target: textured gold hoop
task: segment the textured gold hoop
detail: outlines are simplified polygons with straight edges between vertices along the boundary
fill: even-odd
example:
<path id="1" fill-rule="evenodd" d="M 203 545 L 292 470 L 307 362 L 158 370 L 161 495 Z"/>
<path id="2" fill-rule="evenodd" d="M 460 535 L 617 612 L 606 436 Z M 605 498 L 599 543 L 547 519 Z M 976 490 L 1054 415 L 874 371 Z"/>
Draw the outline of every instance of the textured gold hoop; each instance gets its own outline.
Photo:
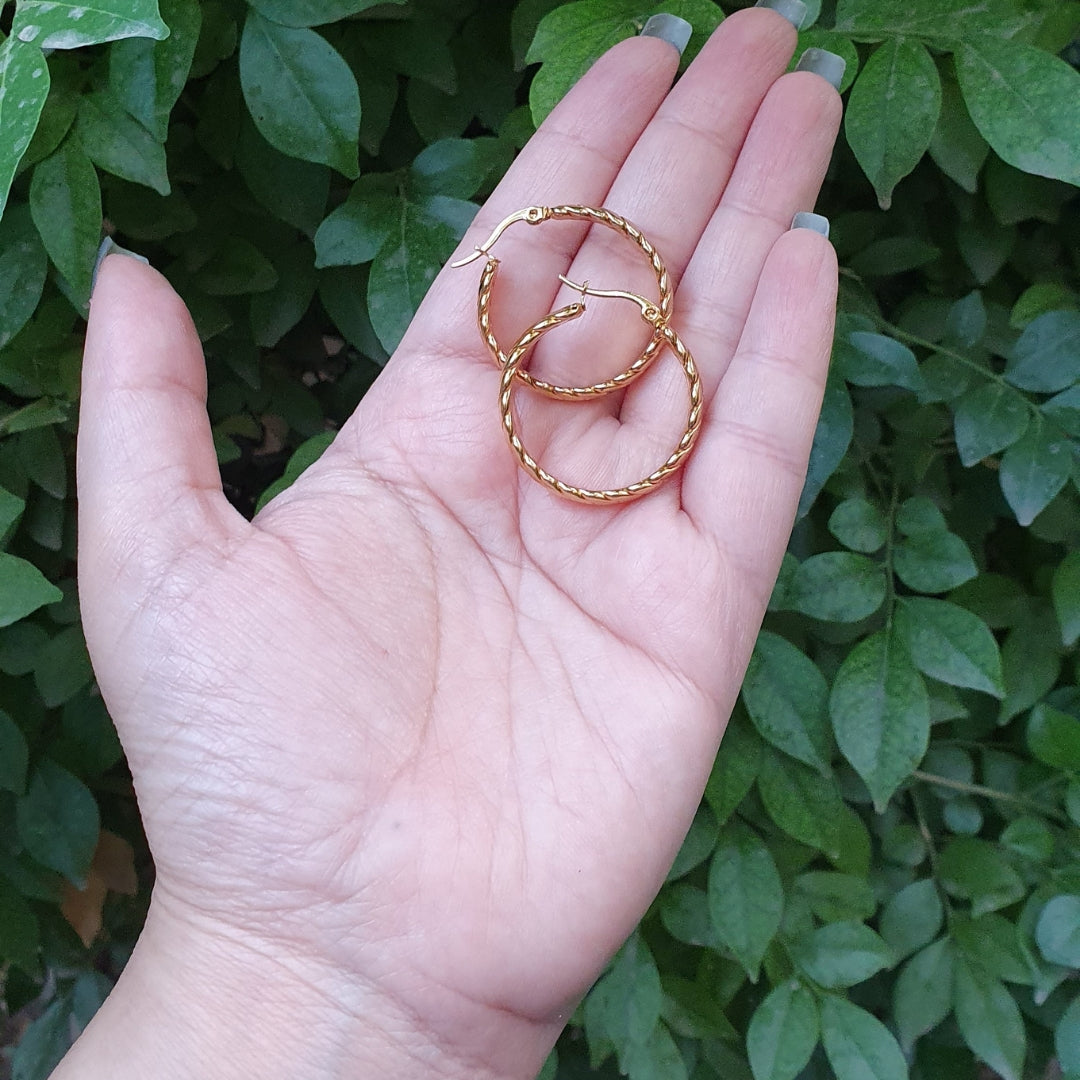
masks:
<path id="1" fill-rule="evenodd" d="M 608 227 L 624 235 L 644 253 L 657 279 L 659 298 L 656 305 L 662 319 L 654 325 L 654 333 L 641 355 L 627 368 L 611 378 L 585 386 L 560 386 L 541 379 L 520 368 L 517 376 L 535 390 L 548 396 L 563 399 L 579 399 L 596 397 L 624 388 L 645 371 L 664 346 L 665 338 L 660 326 L 670 318 L 673 301 L 673 292 L 668 271 L 655 248 L 631 222 L 610 210 L 579 205 L 561 205 L 552 207 L 529 207 L 511 215 L 495 227 L 491 236 L 469 256 L 451 265 L 455 267 L 463 266 L 484 255 L 487 259 L 478 290 L 478 322 L 482 337 L 497 364 L 504 368 L 507 359 L 491 329 L 490 312 L 494 283 L 498 272 L 499 260 L 490 254 L 490 248 L 510 225 L 520 220 L 535 225 L 551 220 L 578 220 Z"/>
<path id="2" fill-rule="evenodd" d="M 579 286 L 562 277 L 565 283 L 580 289 L 583 300 L 553 312 L 524 332 L 507 355 L 500 384 L 499 402 L 503 428 L 512 449 L 523 468 L 538 481 L 564 497 L 588 503 L 616 503 L 636 499 L 660 485 L 680 467 L 694 446 L 701 427 L 703 406 L 700 378 L 692 355 L 652 302 L 634 294 L 617 291 L 590 290 L 587 284 Z M 644 318 L 653 325 L 662 342 L 670 347 L 680 362 L 688 383 L 690 404 L 685 428 L 675 449 L 661 466 L 644 478 L 626 486 L 610 489 L 587 489 L 565 483 L 543 468 L 527 450 L 518 434 L 512 406 L 513 391 L 521 373 L 521 366 L 530 350 L 542 336 L 559 325 L 579 317 L 585 310 L 584 297 L 589 294 L 630 299 L 639 305 Z"/>

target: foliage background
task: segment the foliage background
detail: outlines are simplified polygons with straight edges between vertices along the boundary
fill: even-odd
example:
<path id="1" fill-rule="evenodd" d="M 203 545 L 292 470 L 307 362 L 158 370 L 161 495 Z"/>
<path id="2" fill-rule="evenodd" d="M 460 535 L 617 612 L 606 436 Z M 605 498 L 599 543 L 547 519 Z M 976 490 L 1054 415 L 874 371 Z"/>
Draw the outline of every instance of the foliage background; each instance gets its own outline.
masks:
<path id="1" fill-rule="evenodd" d="M 848 58 L 846 125 L 822 199 L 843 266 L 841 309 L 832 372 L 799 519 L 740 701 L 695 824 L 659 898 L 573 1018 L 544 1075 L 669 1080 L 970 1078 L 1080 1076 L 1080 493 L 1080 198 L 1080 4 L 1058 0 L 827 0 L 812 7 L 800 47 L 824 46 Z M 635 32 L 654 9 L 642 0 L 390 0 L 97 0 L 96 7 L 20 0 L 0 11 L 0 563 L 0 977 L 7 1048 L 0 1064 L 19 1080 L 43 1079 L 111 987 L 136 937 L 153 879 L 126 768 L 85 654 L 75 590 L 72 464 L 83 317 L 101 230 L 152 259 L 188 301 L 206 347 L 213 426 L 227 494 L 248 514 L 317 457 L 391 352 L 429 282 L 536 122 L 603 48 Z M 676 0 L 658 5 L 695 23 L 688 59 L 733 4 Z"/>

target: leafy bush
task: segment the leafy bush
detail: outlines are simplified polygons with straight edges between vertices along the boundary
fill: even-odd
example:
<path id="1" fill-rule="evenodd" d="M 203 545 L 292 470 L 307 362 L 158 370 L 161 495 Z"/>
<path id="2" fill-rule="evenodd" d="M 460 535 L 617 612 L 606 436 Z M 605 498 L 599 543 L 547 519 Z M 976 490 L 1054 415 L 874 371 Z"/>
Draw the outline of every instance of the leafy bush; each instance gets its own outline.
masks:
<path id="1" fill-rule="evenodd" d="M 801 40 L 848 58 L 847 124 L 822 201 L 844 269 L 833 367 L 796 530 L 743 690 L 700 811 L 660 897 L 573 1018 L 546 1076 L 629 1075 L 635 1080 L 788 1080 L 795 1077 L 955 1080 L 982 1075 L 977 1059 L 1008 1080 L 1080 1071 L 1080 711 L 1076 646 L 1080 633 L 1080 301 L 1080 76 L 1075 72 L 1080 5 L 1049 0 L 824 0 Z M 0 692 L 0 956 L 18 1080 L 43 1078 L 106 994 L 139 929 L 151 873 L 119 744 L 93 683 L 76 604 L 71 466 L 83 318 L 102 226 L 161 267 L 190 306 L 207 351 L 211 415 L 227 493 L 249 512 L 317 457 L 396 345 L 424 290 L 533 126 L 602 49 L 637 30 L 651 8 L 637 0 L 412 0 L 160 0 L 101 0 L 92 8 L 17 0 L 0 53 Z M 691 55 L 723 13 L 711 0 L 670 0 L 659 5 L 694 21 Z"/>

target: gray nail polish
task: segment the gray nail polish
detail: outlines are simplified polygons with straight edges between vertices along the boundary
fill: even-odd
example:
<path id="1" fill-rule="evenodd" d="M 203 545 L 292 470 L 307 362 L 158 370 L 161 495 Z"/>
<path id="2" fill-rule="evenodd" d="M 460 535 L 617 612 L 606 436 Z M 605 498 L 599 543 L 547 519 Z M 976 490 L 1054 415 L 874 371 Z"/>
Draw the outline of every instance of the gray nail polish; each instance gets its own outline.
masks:
<path id="1" fill-rule="evenodd" d="M 830 223 L 828 217 L 810 212 L 799 212 L 794 215 L 791 225 L 791 229 L 807 229 L 819 233 L 828 239 L 830 232 Z"/>
<path id="2" fill-rule="evenodd" d="M 149 266 L 149 260 L 145 257 L 120 246 L 110 236 L 106 236 L 99 247 L 92 276 L 91 292 L 92 292 L 101 266 L 105 258 L 111 254 L 121 254 L 135 259 Z"/>
<path id="3" fill-rule="evenodd" d="M 662 13 L 651 16 L 645 23 L 640 32 L 640 36 L 646 36 L 659 38 L 674 46 L 681 55 L 685 50 L 692 33 L 692 27 L 690 23 L 680 17 L 670 14 Z"/>
<path id="4" fill-rule="evenodd" d="M 846 68 L 846 62 L 841 56 L 826 50 L 818 48 L 808 48 L 802 55 L 795 70 L 811 72 L 820 76 L 838 90 L 842 82 Z"/>
<path id="5" fill-rule="evenodd" d="M 770 9 L 776 12 L 789 21 L 797 30 L 801 28 L 807 13 L 807 4 L 800 0 L 757 0 L 756 7 Z"/>

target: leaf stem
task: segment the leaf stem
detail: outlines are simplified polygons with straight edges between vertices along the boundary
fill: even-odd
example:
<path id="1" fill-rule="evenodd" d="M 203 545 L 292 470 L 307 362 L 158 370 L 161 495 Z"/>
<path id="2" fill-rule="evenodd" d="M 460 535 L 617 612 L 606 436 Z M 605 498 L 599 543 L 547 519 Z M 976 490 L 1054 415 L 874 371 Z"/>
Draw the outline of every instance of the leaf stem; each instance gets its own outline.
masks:
<path id="1" fill-rule="evenodd" d="M 1027 798 L 980 785 L 954 779 L 916 770 L 910 775 L 915 779 L 928 784 L 946 788 L 971 795 L 984 797 L 998 801 L 1009 803 L 1051 818 L 1062 824 L 1067 824 L 1063 816 L 1056 811 Z"/>

